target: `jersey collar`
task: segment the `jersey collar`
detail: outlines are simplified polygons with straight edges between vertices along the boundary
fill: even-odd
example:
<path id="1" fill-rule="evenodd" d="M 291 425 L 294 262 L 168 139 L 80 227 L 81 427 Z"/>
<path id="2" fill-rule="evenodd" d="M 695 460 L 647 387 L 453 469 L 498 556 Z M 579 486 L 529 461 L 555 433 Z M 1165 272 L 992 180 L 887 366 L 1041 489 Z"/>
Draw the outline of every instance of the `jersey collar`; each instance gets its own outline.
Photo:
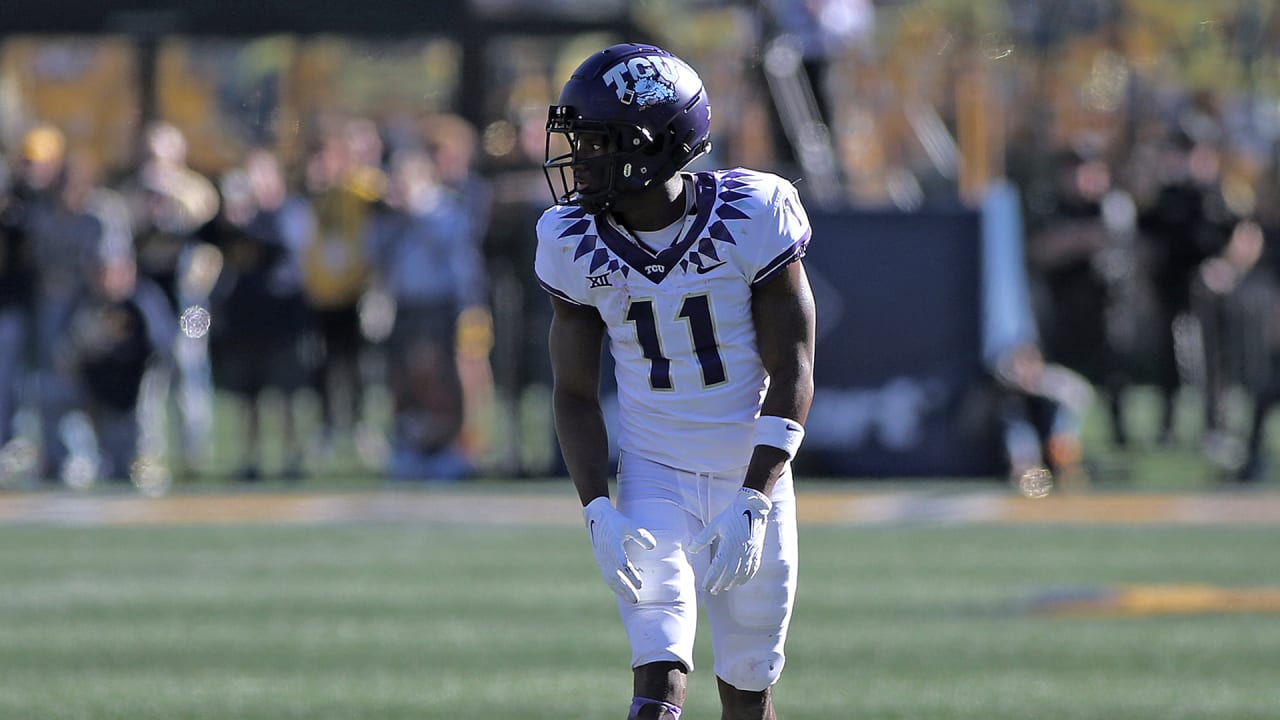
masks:
<path id="1" fill-rule="evenodd" d="M 699 173 L 694 175 L 696 198 L 696 212 L 691 222 L 686 224 L 684 234 L 668 247 L 654 251 L 647 251 L 628 238 L 614 223 L 606 219 L 597 219 L 597 231 L 602 242 L 620 259 L 635 271 L 655 284 L 661 283 L 679 263 L 699 237 L 709 221 L 716 198 L 715 179 L 710 173 Z"/>

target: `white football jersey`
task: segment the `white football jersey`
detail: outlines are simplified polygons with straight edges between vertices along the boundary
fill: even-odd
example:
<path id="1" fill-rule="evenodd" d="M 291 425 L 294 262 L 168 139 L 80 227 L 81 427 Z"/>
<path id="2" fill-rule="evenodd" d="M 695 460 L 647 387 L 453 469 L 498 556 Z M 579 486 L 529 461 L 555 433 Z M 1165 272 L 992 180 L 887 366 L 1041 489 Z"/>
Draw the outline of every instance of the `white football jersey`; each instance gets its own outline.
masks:
<path id="1" fill-rule="evenodd" d="M 713 471 L 746 466 L 752 450 L 752 429 L 769 382 L 759 356 L 751 309 L 752 289 L 776 277 L 788 264 L 803 256 L 810 240 L 810 225 L 793 185 L 778 176 L 742 168 L 693 174 L 694 208 L 673 244 L 664 248 L 647 247 L 604 215 L 597 219 L 576 206 L 555 206 L 544 212 L 537 225 L 536 275 L 543 288 L 566 303 L 596 307 L 607 328 L 619 394 L 618 448 L 679 469 Z"/>

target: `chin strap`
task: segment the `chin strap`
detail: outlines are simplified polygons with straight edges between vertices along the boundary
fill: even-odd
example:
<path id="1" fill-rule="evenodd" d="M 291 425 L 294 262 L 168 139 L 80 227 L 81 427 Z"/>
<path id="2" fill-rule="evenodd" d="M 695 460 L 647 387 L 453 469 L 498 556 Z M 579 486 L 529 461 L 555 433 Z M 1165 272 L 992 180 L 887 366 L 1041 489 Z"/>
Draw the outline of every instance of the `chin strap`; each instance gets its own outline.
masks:
<path id="1" fill-rule="evenodd" d="M 660 713 L 657 720 L 679 720 L 682 711 L 680 707 L 663 701 L 648 698 L 638 697 L 634 697 L 628 716 L 628 720 L 634 720 L 639 717 L 640 710 L 648 706 L 655 705 L 660 707 Z"/>

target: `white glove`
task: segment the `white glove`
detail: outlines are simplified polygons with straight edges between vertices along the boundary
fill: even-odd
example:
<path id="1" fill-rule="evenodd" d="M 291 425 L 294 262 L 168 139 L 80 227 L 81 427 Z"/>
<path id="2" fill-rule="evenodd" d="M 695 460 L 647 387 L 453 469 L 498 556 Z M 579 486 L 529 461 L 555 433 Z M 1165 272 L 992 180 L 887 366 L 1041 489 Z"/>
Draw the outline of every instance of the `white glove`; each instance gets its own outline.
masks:
<path id="1" fill-rule="evenodd" d="M 768 517 L 773 502 L 765 495 L 751 488 L 742 487 L 739 491 L 733 503 L 712 520 L 688 545 L 688 552 L 698 553 L 715 542 L 712 558 L 703 587 L 713 595 L 729 590 L 750 580 L 760 568 Z"/>
<path id="2" fill-rule="evenodd" d="M 583 510 L 597 564 L 605 581 L 617 596 L 633 604 L 638 602 L 638 591 L 642 584 L 637 568 L 630 562 L 626 546 L 629 541 L 646 550 L 652 550 L 656 545 L 656 540 L 648 530 L 639 527 L 615 509 L 608 498 L 602 496 L 590 502 Z"/>

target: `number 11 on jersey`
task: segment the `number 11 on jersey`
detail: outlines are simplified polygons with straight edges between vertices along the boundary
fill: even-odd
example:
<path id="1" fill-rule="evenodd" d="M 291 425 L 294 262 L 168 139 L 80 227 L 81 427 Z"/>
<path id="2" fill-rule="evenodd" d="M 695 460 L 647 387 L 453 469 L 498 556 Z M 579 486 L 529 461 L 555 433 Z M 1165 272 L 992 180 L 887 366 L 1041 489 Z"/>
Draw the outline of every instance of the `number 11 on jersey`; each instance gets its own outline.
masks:
<path id="1" fill-rule="evenodd" d="M 701 371 L 703 386 L 710 387 L 723 383 L 726 379 L 724 364 L 720 353 L 710 306 L 709 297 L 706 293 L 688 296 L 684 299 L 676 318 L 686 323 L 694 352 Z M 626 320 L 635 326 L 637 338 L 645 358 L 650 361 L 650 384 L 652 389 L 664 391 L 674 390 L 671 372 L 671 361 L 664 353 L 653 301 L 649 299 L 632 299 L 627 309 Z"/>

